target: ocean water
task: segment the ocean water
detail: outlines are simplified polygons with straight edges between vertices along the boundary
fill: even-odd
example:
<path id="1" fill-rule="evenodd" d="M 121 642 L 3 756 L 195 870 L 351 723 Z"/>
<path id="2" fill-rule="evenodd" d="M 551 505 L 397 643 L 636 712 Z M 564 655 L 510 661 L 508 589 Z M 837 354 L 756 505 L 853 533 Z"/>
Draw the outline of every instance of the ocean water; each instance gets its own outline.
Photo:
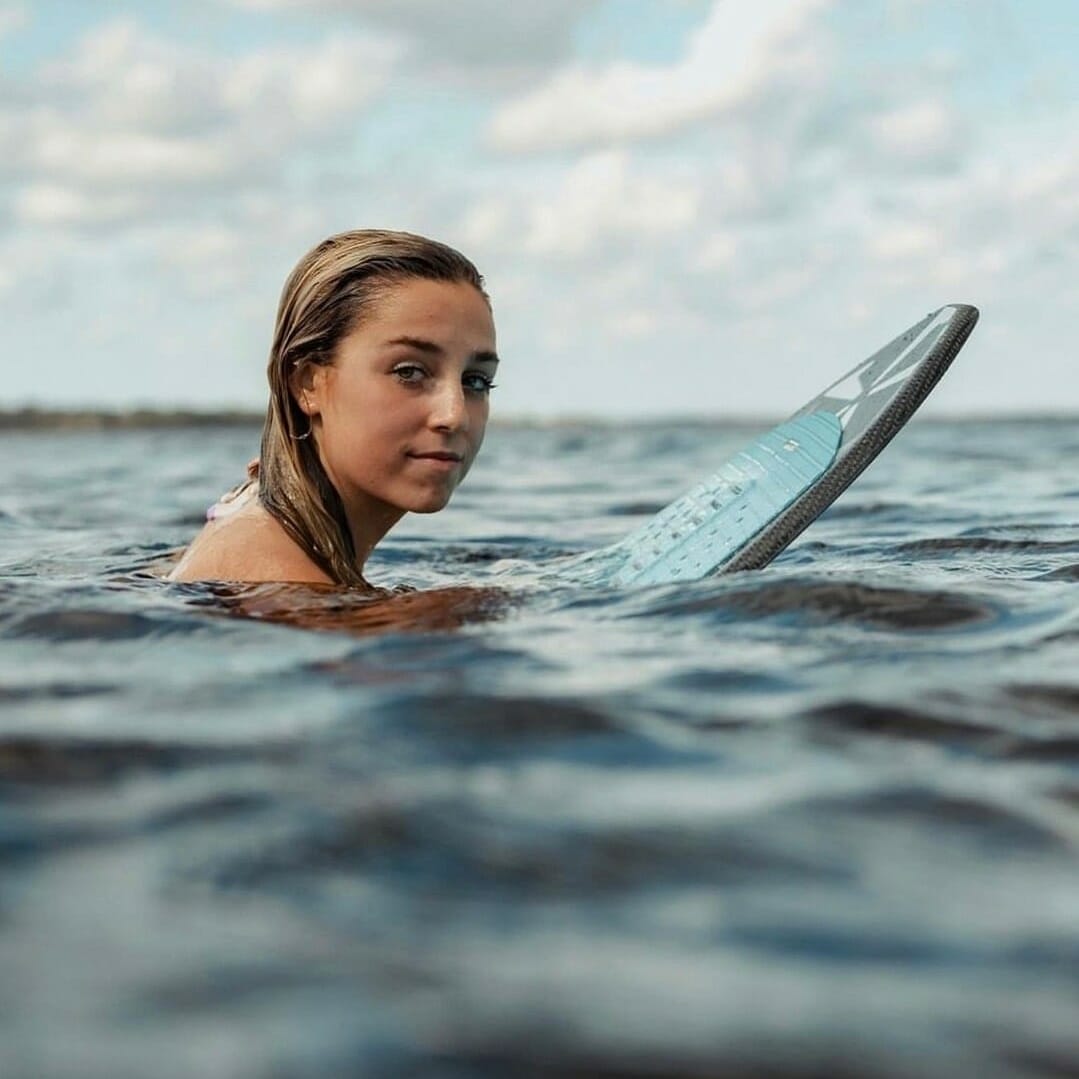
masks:
<path id="1" fill-rule="evenodd" d="M 677 586 L 614 593 L 538 583 L 548 560 L 616 539 L 715 467 L 751 433 L 721 424 L 494 429 L 471 478 L 445 513 L 403 521 L 369 564 L 374 581 L 426 590 L 372 601 L 293 589 L 171 585 L 150 569 L 195 532 L 207 504 L 239 478 L 258 441 L 252 428 L 0 435 L 0 1077 L 587 1076 L 1061 1076 L 1079 1073 L 1079 421 L 1000 423 L 914 422 L 838 502 L 768 569 Z"/>

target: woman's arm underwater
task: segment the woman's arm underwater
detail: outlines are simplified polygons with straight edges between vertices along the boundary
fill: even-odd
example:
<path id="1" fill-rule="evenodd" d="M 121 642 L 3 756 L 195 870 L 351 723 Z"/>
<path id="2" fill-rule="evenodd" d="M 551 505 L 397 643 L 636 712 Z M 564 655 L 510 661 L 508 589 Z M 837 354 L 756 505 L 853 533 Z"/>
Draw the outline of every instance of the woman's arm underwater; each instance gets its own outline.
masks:
<path id="1" fill-rule="evenodd" d="M 198 595 L 198 604 L 222 615 L 285 624 L 302 628 L 364 636 L 395 632 L 437 632 L 457 629 L 468 624 L 490 621 L 503 616 L 517 601 L 513 593 L 493 587 L 454 586 L 418 591 L 372 589 L 369 593 L 336 585 L 283 583 L 205 582 Z"/>

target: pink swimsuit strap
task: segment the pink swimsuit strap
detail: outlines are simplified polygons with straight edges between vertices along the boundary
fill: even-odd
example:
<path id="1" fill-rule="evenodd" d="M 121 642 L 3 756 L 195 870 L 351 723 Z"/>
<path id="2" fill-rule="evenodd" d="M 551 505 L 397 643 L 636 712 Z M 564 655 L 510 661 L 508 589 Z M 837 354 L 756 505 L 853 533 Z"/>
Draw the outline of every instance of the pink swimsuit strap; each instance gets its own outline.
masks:
<path id="1" fill-rule="evenodd" d="M 219 520 L 232 514 L 243 508 L 250 503 L 253 498 L 257 497 L 258 483 L 256 479 L 248 479 L 238 486 L 221 496 L 206 512 L 207 521 Z"/>

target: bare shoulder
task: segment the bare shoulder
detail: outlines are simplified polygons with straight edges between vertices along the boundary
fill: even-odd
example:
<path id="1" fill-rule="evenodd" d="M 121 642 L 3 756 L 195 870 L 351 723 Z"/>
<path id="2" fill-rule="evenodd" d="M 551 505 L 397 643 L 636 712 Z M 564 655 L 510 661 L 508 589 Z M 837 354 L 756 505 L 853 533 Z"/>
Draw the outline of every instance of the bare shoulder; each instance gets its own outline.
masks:
<path id="1" fill-rule="evenodd" d="M 257 502 L 225 518 L 209 522 L 194 540 L 169 575 L 172 581 L 213 581 L 333 583 L 326 573 L 316 565 L 285 531 L 278 521 Z"/>

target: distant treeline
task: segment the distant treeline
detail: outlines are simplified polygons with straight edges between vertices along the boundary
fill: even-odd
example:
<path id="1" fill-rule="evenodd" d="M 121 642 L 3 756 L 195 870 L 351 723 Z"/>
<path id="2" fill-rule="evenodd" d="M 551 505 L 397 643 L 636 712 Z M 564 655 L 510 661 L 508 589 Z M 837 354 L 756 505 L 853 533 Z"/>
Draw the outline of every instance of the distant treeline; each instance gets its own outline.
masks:
<path id="1" fill-rule="evenodd" d="M 0 411 L 0 431 L 21 430 L 106 430 L 214 427 L 261 424 L 264 415 L 240 410 L 213 411 L 144 409 L 110 411 L 89 409 L 81 410 L 60 410 L 29 408 Z"/>
<path id="2" fill-rule="evenodd" d="M 0 409 L 0 431 L 98 431 L 243 426 L 261 426 L 265 414 L 238 410 L 200 411 L 196 410 L 147 408 L 119 411 L 96 409 L 50 409 L 27 407 L 19 409 Z M 772 426 L 777 420 L 773 418 L 658 417 L 654 419 L 641 418 L 633 421 L 588 416 L 541 417 L 515 415 L 492 418 L 491 427 L 526 429 L 602 429 L 629 425 L 640 427 L 665 427 L 675 423 L 680 427 L 727 428 L 754 430 Z"/>
<path id="3" fill-rule="evenodd" d="M 188 409 L 143 408 L 127 410 L 85 409 L 57 409 L 25 407 L 17 409 L 0 409 L 0 432 L 16 430 L 120 430 L 244 426 L 261 426 L 265 413 L 240 410 L 203 411 Z M 625 419 L 584 415 L 546 417 L 519 415 L 492 416 L 491 426 L 498 428 L 533 429 L 602 429 L 629 426 L 662 428 L 675 424 L 681 427 L 726 428 L 757 430 L 778 423 L 778 417 L 722 417 L 690 416 Z"/>
<path id="4" fill-rule="evenodd" d="M 83 431 L 185 428 L 216 428 L 234 426 L 260 427 L 265 417 L 262 413 L 239 410 L 202 411 L 186 409 L 173 410 L 150 408 L 116 411 L 91 409 L 59 410 L 28 407 L 19 409 L 0 409 L 0 431 L 60 430 Z M 492 427 L 526 429 L 602 429 L 619 427 L 664 428 L 674 425 L 683 428 L 742 430 L 753 433 L 766 429 L 779 422 L 780 417 L 716 416 L 635 418 L 631 420 L 588 416 L 538 417 L 517 415 L 492 418 Z M 1014 414 L 1010 415 L 989 415 L 914 417 L 912 423 L 974 423 L 1021 424 L 1033 422 L 1075 424 L 1079 419 L 1076 414 Z"/>

